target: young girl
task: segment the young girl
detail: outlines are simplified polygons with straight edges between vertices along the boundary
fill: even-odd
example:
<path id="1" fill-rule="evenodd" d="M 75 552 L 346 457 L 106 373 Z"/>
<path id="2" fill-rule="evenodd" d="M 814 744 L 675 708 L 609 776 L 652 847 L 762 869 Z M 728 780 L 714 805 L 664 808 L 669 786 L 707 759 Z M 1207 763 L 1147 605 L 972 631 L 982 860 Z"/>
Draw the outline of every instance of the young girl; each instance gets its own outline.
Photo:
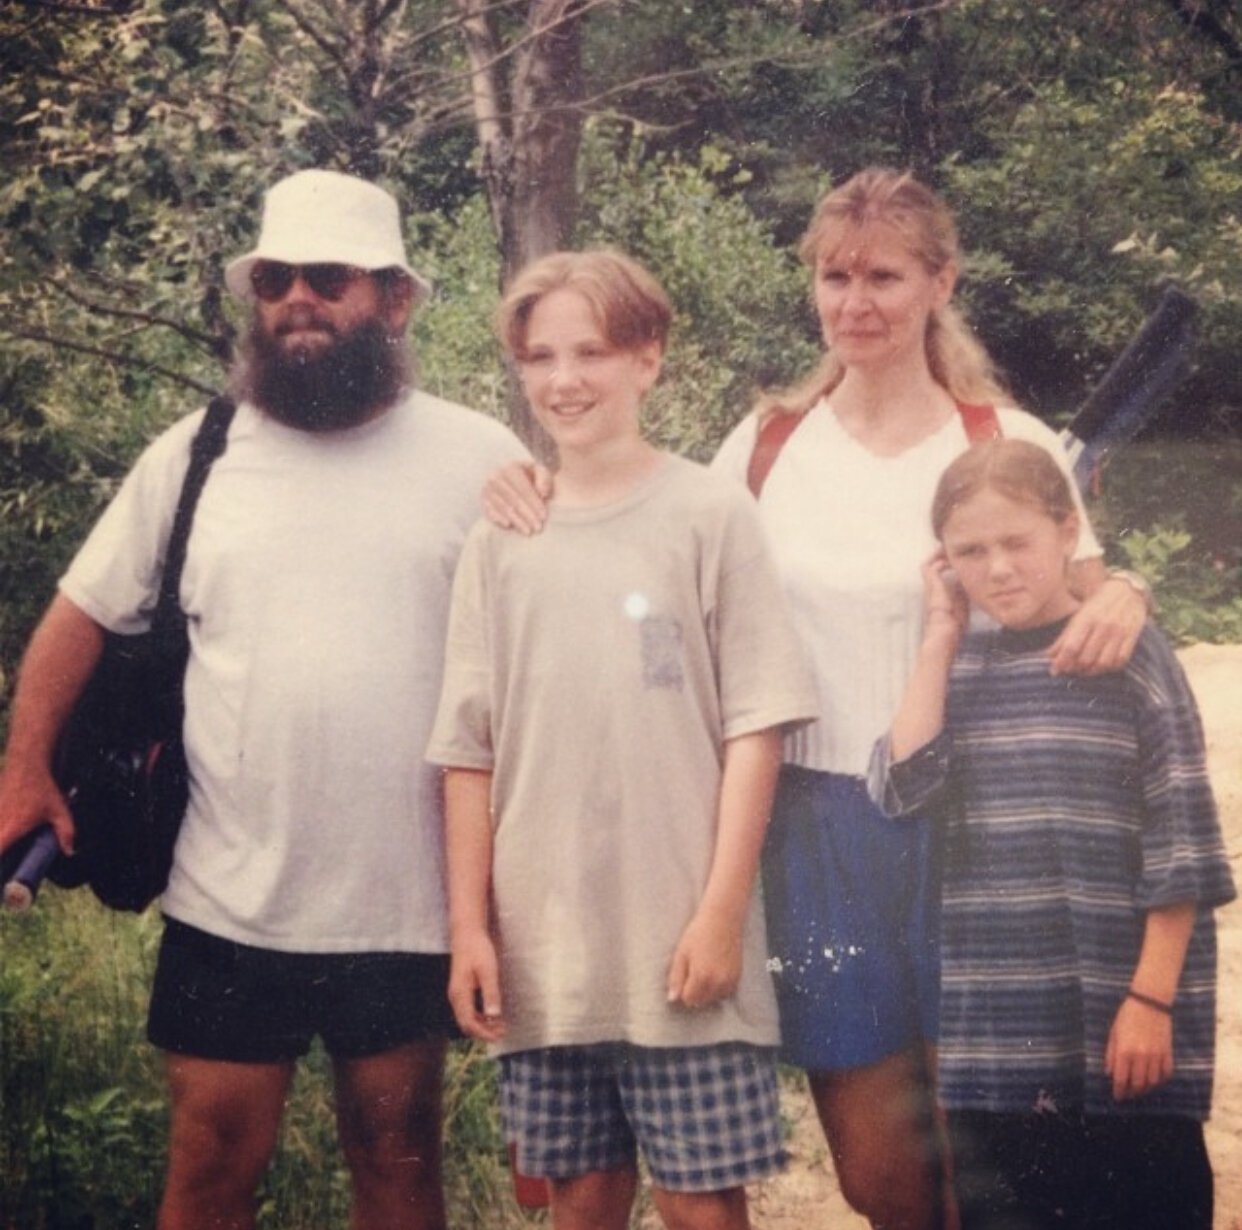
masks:
<path id="1" fill-rule="evenodd" d="M 681 1230 L 746 1230 L 745 1184 L 775 1173 L 782 1156 L 775 1055 L 778 1032 L 756 876 L 786 725 L 811 719 L 816 706 L 753 503 L 738 485 L 653 447 L 641 434 L 640 405 L 658 376 L 670 319 L 669 302 L 649 272 L 619 253 L 601 250 L 545 256 L 515 277 L 500 306 L 499 331 L 539 421 L 558 448 L 560 466 L 545 533 L 530 539 L 481 523 L 466 540 L 454 586 L 442 702 L 427 756 L 445 767 L 452 964 L 450 999 L 462 1028 L 501 1056 L 502 1114 L 522 1173 L 549 1179 L 555 1230 L 625 1230 L 642 1153 L 664 1222 Z"/>
<path id="2" fill-rule="evenodd" d="M 974 447 L 946 468 L 934 498 L 931 522 L 942 549 L 925 568 L 925 629 L 917 663 L 889 735 L 875 749 L 871 790 L 890 815 L 916 811 L 935 799 L 945 817 L 940 1093 L 948 1112 L 964 1230 L 986 1227 L 1212 1227 L 1212 1178 L 1201 1129 L 1210 1107 L 1214 1044 L 1215 938 L 1212 909 L 1235 896 L 1205 769 L 1200 719 L 1183 673 L 1162 636 L 1146 627 L 1126 668 L 1092 678 L 1051 675 L 1047 652 L 1079 605 L 1067 579 L 1079 527 L 1068 483 L 1045 449 L 1009 438 Z M 994 630 L 965 633 L 971 604 L 1001 625 Z"/>

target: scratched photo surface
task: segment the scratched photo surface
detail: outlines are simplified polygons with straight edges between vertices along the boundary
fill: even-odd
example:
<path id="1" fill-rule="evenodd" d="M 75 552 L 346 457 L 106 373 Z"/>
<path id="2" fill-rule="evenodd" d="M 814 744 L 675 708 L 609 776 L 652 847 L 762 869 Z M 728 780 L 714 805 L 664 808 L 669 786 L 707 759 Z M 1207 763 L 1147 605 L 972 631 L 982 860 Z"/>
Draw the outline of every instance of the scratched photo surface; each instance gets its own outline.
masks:
<path id="1" fill-rule="evenodd" d="M 410 379 L 422 391 L 499 419 L 541 460 L 554 460 L 493 329 L 501 288 L 525 263 L 556 248 L 618 247 L 643 262 L 667 290 L 674 317 L 661 378 L 642 408 L 645 435 L 659 447 L 706 464 L 766 391 L 796 387 L 820 362 L 826 331 L 798 245 L 822 195 L 866 167 L 910 168 L 948 202 L 961 242 L 952 302 L 992 358 L 1009 397 L 1058 435 L 1110 566 L 1140 572 L 1154 587 L 1156 621 L 1173 642 L 1200 709 L 1227 860 L 1242 885 L 1242 28 L 1237 0 L 1088 0 L 1067 4 L 998 0 L 426 0 L 344 5 L 332 0 L 40 0 L 0 9 L 0 736 L 7 736 L 22 654 L 70 561 L 146 445 L 234 384 L 252 310 L 225 290 L 225 266 L 256 244 L 265 190 L 290 173 L 319 167 L 378 182 L 397 199 L 404 252 L 433 288 L 412 310 Z M 57 871 L 9 893 L 0 920 L 0 1223 L 4 1230 L 114 1230 L 154 1224 L 165 1176 L 169 1116 L 163 1060 L 145 1040 L 147 1002 L 163 929 L 158 903 L 138 913 L 109 909 Z M 522 1207 L 498 1117 L 496 1068 L 479 1044 L 452 1043 L 444 1081 L 444 1182 L 453 1230 L 547 1225 L 547 1211 Z M 256 1226 L 269 1230 L 346 1225 L 350 1178 L 338 1144 L 331 1062 L 317 1042 L 292 1079 L 274 1161 L 259 1185 Z M 802 1073 L 785 1067 L 779 1084 L 788 1169 L 747 1192 L 757 1230 L 867 1226 L 844 1197 Z M 1214 1230 L 1242 1228 L 1242 904 L 1219 909 L 1216 1083 L 1206 1138 L 1216 1183 Z M 642 669 L 653 687 L 680 689 L 683 628 L 651 618 L 642 626 Z M 634 1230 L 662 1224 L 645 1184 L 630 1221 Z M 19 792 L 9 769 L 0 781 L 0 833 Z M 389 365 L 364 361 L 356 384 L 372 388 Z M 348 596 L 363 623 L 380 595 Z M 332 663 L 308 659 L 306 686 Z"/>

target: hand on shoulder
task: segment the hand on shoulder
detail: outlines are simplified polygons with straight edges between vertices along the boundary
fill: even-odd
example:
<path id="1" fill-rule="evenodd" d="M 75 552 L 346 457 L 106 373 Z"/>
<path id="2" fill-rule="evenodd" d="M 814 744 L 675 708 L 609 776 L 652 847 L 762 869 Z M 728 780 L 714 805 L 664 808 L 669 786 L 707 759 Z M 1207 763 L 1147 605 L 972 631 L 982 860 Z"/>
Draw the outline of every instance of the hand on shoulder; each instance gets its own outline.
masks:
<path id="1" fill-rule="evenodd" d="M 547 503 L 553 491 L 553 475 L 546 467 L 527 461 L 513 461 L 492 473 L 485 484 L 482 495 L 484 515 L 499 528 L 510 530 L 526 535 L 538 534 L 547 520 Z"/>

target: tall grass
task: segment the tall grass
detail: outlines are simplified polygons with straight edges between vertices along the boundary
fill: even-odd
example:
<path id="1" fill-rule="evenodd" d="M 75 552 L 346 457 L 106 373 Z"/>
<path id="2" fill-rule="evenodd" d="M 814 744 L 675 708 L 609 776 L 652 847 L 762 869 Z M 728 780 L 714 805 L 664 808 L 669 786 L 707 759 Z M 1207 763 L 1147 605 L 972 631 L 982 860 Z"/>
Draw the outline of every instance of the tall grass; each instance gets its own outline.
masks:
<path id="1" fill-rule="evenodd" d="M 0 920 L 0 1230 L 144 1230 L 154 1224 L 164 1172 L 167 1112 L 160 1057 L 144 1040 L 146 1002 L 162 925 L 155 910 L 136 918 L 105 910 L 85 891 L 66 893 L 48 888 L 32 911 Z M 336 1144 L 329 1063 L 318 1045 L 300 1067 L 289 1098 L 278 1153 L 260 1194 L 261 1230 L 318 1230 L 346 1225 L 349 1194 L 348 1176 Z M 478 1050 L 462 1046 L 451 1052 L 446 1083 L 446 1178 L 453 1226 L 465 1230 L 483 1227 L 507 1230 L 541 1221 L 519 1211 L 512 1198 L 497 1119 L 493 1066 Z"/>

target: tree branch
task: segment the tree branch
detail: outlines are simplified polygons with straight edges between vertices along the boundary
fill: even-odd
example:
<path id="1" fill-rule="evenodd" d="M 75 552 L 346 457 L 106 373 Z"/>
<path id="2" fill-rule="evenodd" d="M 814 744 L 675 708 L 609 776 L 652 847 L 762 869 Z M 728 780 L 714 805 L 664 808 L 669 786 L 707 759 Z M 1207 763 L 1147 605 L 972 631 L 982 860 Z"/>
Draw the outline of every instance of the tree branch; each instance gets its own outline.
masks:
<path id="1" fill-rule="evenodd" d="M 344 73 L 348 74 L 348 65 L 344 52 L 319 30 L 291 0 L 282 0 L 281 6 L 289 15 L 297 26 L 320 50 L 334 64 Z"/>
<path id="2" fill-rule="evenodd" d="M 208 396 L 216 396 L 220 390 L 179 372 L 124 353 L 94 346 L 49 334 L 40 330 L 15 328 L 0 325 L 0 332 L 15 338 L 50 346 L 54 349 L 66 350 L 104 359 L 121 366 L 148 372 L 193 389 Z"/>
<path id="3" fill-rule="evenodd" d="M 812 67 L 822 64 L 823 50 L 817 47 L 805 51 L 780 53 L 760 52 L 632 78 L 570 104 L 564 104 L 544 109 L 550 111 L 573 109 L 593 114 L 604 102 L 656 86 L 699 78 L 708 78 L 722 72 L 770 64 L 793 68 Z M 936 0 L 895 16 L 891 15 L 868 22 L 840 36 L 839 41 L 849 41 L 872 36 L 889 25 L 915 17 L 944 12 L 961 5 L 964 0 Z M 490 67 L 516 54 L 521 47 L 539 34 L 555 28 L 561 22 L 551 22 L 496 53 L 485 67 Z M 425 130 L 430 133 L 452 126 L 454 113 L 465 108 L 466 103 L 461 99 L 441 109 L 445 120 L 430 122 Z M 477 121 L 484 120 L 507 124 L 522 115 L 534 113 L 535 109 L 510 109 L 475 117 Z M 447 74 L 431 84 L 443 86 L 468 74 Z M 614 0 L 586 0 L 582 12 L 610 3 Z M 455 0 L 460 4 L 468 4 L 471 0 Z"/>
<path id="4" fill-rule="evenodd" d="M 405 6 L 406 0 L 386 0 L 380 6 L 375 16 L 375 20 L 377 27 L 386 23 L 397 11 Z"/>
<path id="5" fill-rule="evenodd" d="M 85 3 L 71 3 L 66 0 L 17 0 L 22 7 L 47 11 L 62 15 L 87 17 L 97 19 L 114 19 L 128 16 L 133 6 L 132 0 L 115 0 L 111 3 L 103 3 L 96 5 Z"/>
<path id="6" fill-rule="evenodd" d="M 498 37 L 492 17 L 480 0 L 454 0 L 461 14 L 461 30 L 470 67 L 469 81 L 479 143 L 485 154 L 505 137 L 502 119 L 501 86 L 495 70 L 500 58 L 496 54 Z"/>
<path id="7" fill-rule="evenodd" d="M 148 326 L 166 328 L 215 357 L 219 357 L 219 339 L 213 336 L 191 328 L 178 320 L 162 316 L 145 310 L 121 307 L 93 300 L 70 286 L 59 278 L 52 278 L 49 283 L 53 288 L 73 302 L 94 314 L 135 321 Z"/>
<path id="8" fill-rule="evenodd" d="M 460 82 L 469 82 L 476 72 L 494 69 L 504 62 L 517 56 L 532 42 L 543 38 L 559 28 L 580 20 L 593 9 L 613 5 L 617 0 L 582 0 L 581 4 L 536 27 L 530 28 L 520 37 L 499 49 L 493 44 L 491 55 L 465 71 L 444 73 L 429 80 L 424 88 L 438 90 L 448 88 Z M 474 0 L 453 0 L 463 15 L 455 24 L 465 26 L 467 10 L 479 10 L 479 15 L 512 5 L 506 4 L 482 4 Z"/>
<path id="9" fill-rule="evenodd" d="M 420 32 L 414 32 L 405 45 L 407 50 L 413 50 L 435 41 L 445 34 L 460 28 L 467 19 L 461 12 L 462 6 L 461 0 L 453 0 L 454 7 L 459 10 L 458 15 L 446 19 Z M 495 14 L 518 7 L 525 0 L 477 0 L 470 7 L 477 10 L 479 16 L 489 17 Z"/>
<path id="10" fill-rule="evenodd" d="M 1205 37 L 1222 51 L 1230 68 L 1235 71 L 1242 70 L 1242 45 L 1235 36 L 1202 5 L 1191 0 L 1166 0 L 1166 4 L 1186 28 Z"/>

